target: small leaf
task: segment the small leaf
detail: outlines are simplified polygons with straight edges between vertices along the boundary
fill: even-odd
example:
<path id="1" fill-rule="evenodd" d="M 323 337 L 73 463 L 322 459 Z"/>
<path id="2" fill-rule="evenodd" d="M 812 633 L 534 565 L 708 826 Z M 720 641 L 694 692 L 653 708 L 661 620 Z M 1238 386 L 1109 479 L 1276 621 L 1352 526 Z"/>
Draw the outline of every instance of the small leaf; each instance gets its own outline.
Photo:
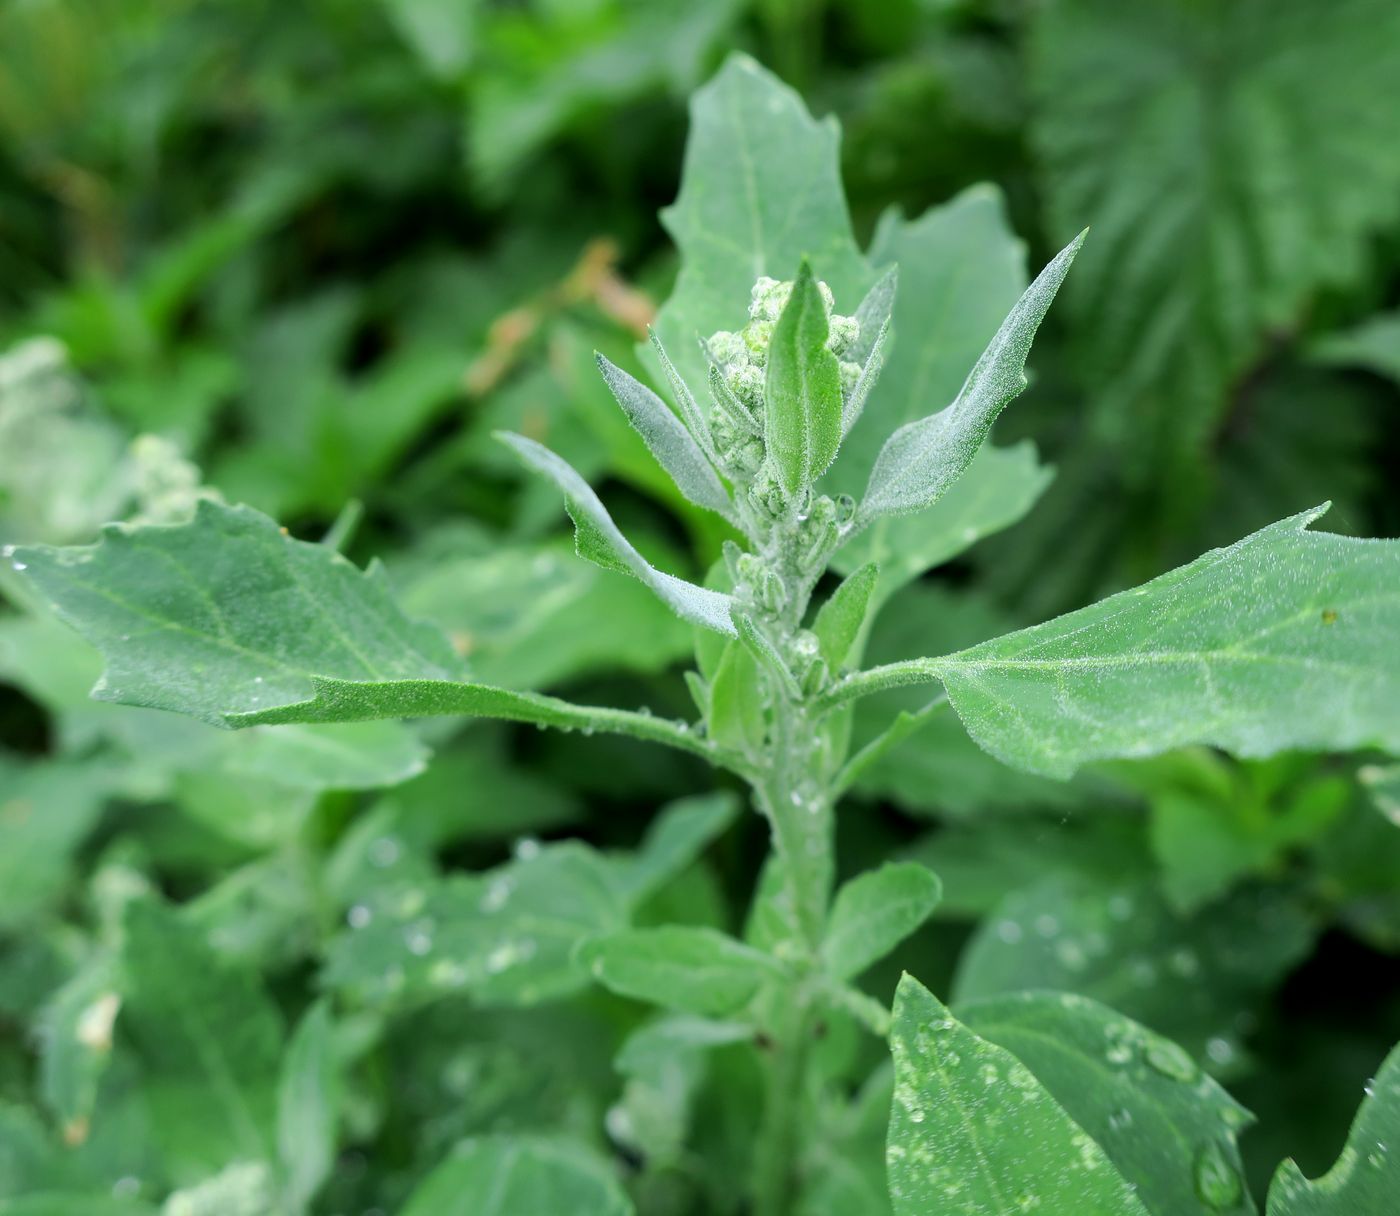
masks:
<path id="1" fill-rule="evenodd" d="M 340 1102 L 340 1072 L 335 1052 L 334 1027 L 325 1001 L 313 1005 L 295 1029 L 284 1057 L 279 1088 L 277 1117 L 279 1157 L 287 1180 L 285 1189 L 294 1211 L 303 1211 L 334 1168 L 337 1146 L 336 1125 Z"/>
<path id="2" fill-rule="evenodd" d="M 893 315 L 897 292 L 899 270 L 897 265 L 891 265 L 871 287 L 859 305 L 855 314 L 859 327 L 858 337 L 846 353 L 846 358 L 862 366 L 867 364 L 880 338 L 889 324 Z"/>
<path id="3" fill-rule="evenodd" d="M 829 330 L 827 311 L 809 263 L 804 258 L 787 302 L 774 328 L 767 357 L 765 397 L 765 439 L 769 457 L 785 490 L 794 495 L 812 484 L 834 459 L 841 440 L 843 408 L 838 358 L 827 348 Z"/>
<path id="4" fill-rule="evenodd" d="M 880 571 L 873 561 L 857 569 L 842 582 L 817 612 L 812 628 L 817 637 L 823 657 L 832 671 L 839 671 L 845 662 L 865 623 Z"/>
<path id="5" fill-rule="evenodd" d="M 569 1216 L 633 1216 L 634 1209 L 607 1163 L 583 1146 L 566 1140 L 514 1134 L 466 1140 L 414 1190 L 400 1211 L 400 1216 L 525 1216 L 529 1214 Z"/>
<path id="6" fill-rule="evenodd" d="M 655 393 L 599 353 L 596 362 L 614 397 L 655 458 L 690 502 L 728 517 L 733 513 L 730 499 L 713 466 L 687 427 Z"/>
<path id="7" fill-rule="evenodd" d="M 550 478 L 565 495 L 566 505 L 576 527 L 576 547 L 579 554 L 604 568 L 632 575 L 645 584 L 683 620 L 732 636 L 736 633 L 729 614 L 730 598 L 656 570 L 626 540 L 594 492 L 572 467 L 550 450 L 522 436 L 504 433 L 497 437 L 514 449 L 526 464 Z"/>
<path id="8" fill-rule="evenodd" d="M 958 1006 L 959 1017 L 975 1034 L 1013 1053 L 1077 1123 L 1104 1149 L 1152 1216 L 1215 1216 L 1224 1210 L 1242 1216 L 1255 1210 L 1246 1190 L 1236 1137 L 1254 1118 L 1214 1081 L 1203 1075 L 1182 1049 L 1097 1002 L 1069 993 L 1024 992 Z"/>
<path id="9" fill-rule="evenodd" d="M 710 928 L 670 926 L 653 929 L 628 930 L 585 943 L 580 949 L 580 960 L 600 982 L 616 992 L 665 1007 L 708 1017 L 726 1016 L 745 1006 L 764 984 L 783 974 L 771 957 Z"/>
<path id="10" fill-rule="evenodd" d="M 1025 387 L 1024 365 L 1036 332 L 1085 237 L 1083 233 L 1052 260 L 1024 293 L 970 373 L 955 401 L 941 412 L 902 426 L 887 440 L 874 464 L 861 506 L 861 517 L 866 523 L 884 514 L 902 514 L 920 510 L 935 503 L 971 464 L 999 413 Z"/>
<path id="11" fill-rule="evenodd" d="M 87 1141 L 99 1083 L 111 1060 L 114 1025 L 122 1003 L 112 959 L 101 957 L 88 964 L 49 998 L 39 1018 L 40 1074 L 43 1099 L 58 1120 L 65 1143 L 72 1147 Z"/>
<path id="12" fill-rule="evenodd" d="M 1385 1060 L 1374 1078 L 1366 1084 L 1366 1095 L 1339 1159 L 1328 1173 L 1316 1181 L 1307 1180 L 1295 1162 L 1289 1159 L 1280 1166 L 1268 1191 L 1267 1216 L 1393 1216 L 1400 1189 L 1400 1048 L 1395 1048 Z"/>
<path id="13" fill-rule="evenodd" d="M 1147 1210 L 1101 1147 L 1071 1118 L 1024 1065 L 1004 1049 L 982 1039 L 962 1024 L 926 989 L 906 973 L 897 990 L 891 1041 L 895 1064 L 895 1087 L 887 1150 L 888 1177 L 895 1216 L 977 1216 L 1032 1211 L 1038 1216 L 1148 1216 Z"/>
<path id="14" fill-rule="evenodd" d="M 737 639 L 727 646 L 710 686 L 709 710 L 706 721 L 709 734 L 719 746 L 732 749 L 744 754 L 753 754 L 761 747 L 766 734 L 766 721 L 763 700 L 763 682 L 760 665 L 749 647 Z"/>
<path id="15" fill-rule="evenodd" d="M 924 922 L 937 905 L 941 895 L 941 883 L 935 873 L 915 862 L 888 863 L 848 881 L 837 893 L 820 953 L 830 973 L 843 980 L 854 976 L 885 955 Z"/>

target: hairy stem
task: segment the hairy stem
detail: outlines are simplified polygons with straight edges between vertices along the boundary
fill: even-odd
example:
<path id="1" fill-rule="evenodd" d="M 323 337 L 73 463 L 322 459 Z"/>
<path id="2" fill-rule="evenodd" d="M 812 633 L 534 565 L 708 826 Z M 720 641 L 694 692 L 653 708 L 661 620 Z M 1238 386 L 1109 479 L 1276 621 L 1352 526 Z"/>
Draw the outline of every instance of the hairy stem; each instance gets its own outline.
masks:
<path id="1" fill-rule="evenodd" d="M 805 987 L 796 988 L 792 1005 L 769 1045 L 765 1071 L 765 1103 L 754 1156 L 753 1195 L 753 1216 L 787 1216 L 798 1194 L 797 1159 L 802 1116 L 802 1098 L 806 1080 L 814 1017 Z"/>

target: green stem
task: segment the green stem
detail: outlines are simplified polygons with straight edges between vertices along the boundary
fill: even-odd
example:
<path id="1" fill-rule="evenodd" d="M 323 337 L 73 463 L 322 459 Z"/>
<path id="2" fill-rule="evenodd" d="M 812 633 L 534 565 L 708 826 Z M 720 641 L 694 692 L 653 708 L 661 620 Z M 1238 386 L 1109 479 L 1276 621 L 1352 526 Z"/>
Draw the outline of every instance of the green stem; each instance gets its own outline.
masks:
<path id="1" fill-rule="evenodd" d="M 787 1216 L 798 1194 L 797 1159 L 798 1139 L 802 1121 L 802 1097 L 805 1086 L 814 1018 L 805 986 L 795 989 L 793 1003 L 771 1043 L 765 1074 L 765 1104 L 754 1155 L 753 1216 Z"/>

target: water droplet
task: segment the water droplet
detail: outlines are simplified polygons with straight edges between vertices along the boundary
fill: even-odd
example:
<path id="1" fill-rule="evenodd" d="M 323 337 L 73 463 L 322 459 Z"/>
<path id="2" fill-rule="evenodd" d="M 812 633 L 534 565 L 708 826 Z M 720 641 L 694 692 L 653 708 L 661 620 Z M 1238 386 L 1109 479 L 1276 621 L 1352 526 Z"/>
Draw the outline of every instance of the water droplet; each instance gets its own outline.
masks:
<path id="1" fill-rule="evenodd" d="M 1235 1206 L 1243 1196 L 1243 1182 L 1238 1172 L 1228 1159 L 1223 1148 L 1217 1143 L 1211 1142 L 1198 1152 L 1193 1167 L 1194 1184 L 1198 1197 L 1209 1206 L 1217 1210 L 1226 1210 Z"/>
<path id="2" fill-rule="evenodd" d="M 538 858 L 542 850 L 541 842 L 532 837 L 523 837 L 515 844 L 514 853 L 517 860 L 523 862 L 528 862 Z"/>
<path id="3" fill-rule="evenodd" d="M 1363 1087 L 1366 1097 L 1374 1097 L 1376 1092 L 1375 1081 L 1375 1077 L 1368 1078 L 1368 1079 Z"/>
<path id="4" fill-rule="evenodd" d="M 480 901 L 479 908 L 483 913 L 490 913 L 498 911 L 504 906 L 508 899 L 512 889 L 512 883 L 510 879 L 502 877 L 494 880 L 489 884 Z"/>
<path id="5" fill-rule="evenodd" d="M 1133 1119 L 1132 1112 L 1123 1107 L 1109 1116 L 1109 1128 L 1114 1131 L 1121 1131 L 1132 1125 Z"/>
<path id="6" fill-rule="evenodd" d="M 1037 933 L 1046 938 L 1052 937 L 1059 931 L 1060 925 L 1058 919 L 1052 915 L 1044 913 L 1036 917 L 1034 924 Z"/>
<path id="7" fill-rule="evenodd" d="M 417 923 L 406 930 L 404 934 L 404 941 L 409 952 L 419 957 L 425 956 L 431 951 L 433 926 L 432 922 L 427 920 Z"/>
<path id="8" fill-rule="evenodd" d="M 1148 1064 L 1157 1072 L 1171 1079 L 1182 1081 L 1192 1081 L 1197 1075 L 1196 1064 L 1188 1053 L 1178 1045 L 1168 1040 L 1155 1038 L 1149 1041 L 1143 1054 Z"/>
<path id="9" fill-rule="evenodd" d="M 17 560 L 12 562 L 12 568 L 17 572 L 21 572 L 28 568 L 26 564 Z"/>
<path id="10" fill-rule="evenodd" d="M 1209 1038 L 1206 1044 L 1206 1052 L 1211 1061 L 1216 1064 L 1222 1066 L 1230 1064 L 1235 1059 L 1235 1048 L 1229 1040 L 1219 1036 Z"/>
<path id="11" fill-rule="evenodd" d="M 369 845 L 368 854 L 371 864 L 379 868 L 386 868 L 395 864 L 399 859 L 402 853 L 401 845 L 393 836 L 385 836 L 375 840 Z"/>
<path id="12" fill-rule="evenodd" d="M 1015 944 L 1021 941 L 1023 936 L 1022 927 L 1017 922 L 1010 920 L 1002 920 L 997 925 L 996 929 L 997 935 L 1002 942 L 1009 944 Z"/>
<path id="13" fill-rule="evenodd" d="M 352 929 L 362 929 L 368 926 L 372 919 L 372 910 L 365 904 L 356 904 L 350 908 L 347 914 L 347 922 Z"/>
<path id="14" fill-rule="evenodd" d="M 111 1189 L 113 1196 L 117 1198 L 133 1198 L 142 1190 L 142 1181 L 137 1177 L 128 1175 L 120 1178 L 114 1183 Z"/>

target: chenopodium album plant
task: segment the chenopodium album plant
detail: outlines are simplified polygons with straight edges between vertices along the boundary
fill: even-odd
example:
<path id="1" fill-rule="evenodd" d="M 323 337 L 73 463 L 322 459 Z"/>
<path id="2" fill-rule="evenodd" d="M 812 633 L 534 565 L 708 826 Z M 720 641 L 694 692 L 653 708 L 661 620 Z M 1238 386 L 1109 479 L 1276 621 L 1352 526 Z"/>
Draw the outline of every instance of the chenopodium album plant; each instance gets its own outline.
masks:
<path id="1" fill-rule="evenodd" d="M 640 888 L 568 902 L 570 870 L 562 864 L 531 885 L 529 860 L 472 896 L 458 933 L 409 942 L 418 980 L 499 1004 L 534 1004 L 588 980 L 667 1011 L 634 1035 L 619 1060 L 634 1078 L 659 1060 L 691 1060 L 722 1044 L 750 1042 L 766 1077 L 748 1184 L 755 1213 L 852 1212 L 1155 1216 L 1252 1211 L 1234 1138 L 1251 1119 L 1181 1048 L 1089 999 L 1035 991 L 947 1008 L 912 975 L 901 980 L 891 1013 L 853 981 L 928 918 L 941 893 L 937 877 L 918 863 L 890 863 L 835 887 L 834 814 L 843 790 L 932 713 L 955 711 L 979 745 L 1009 765 L 1060 778 L 1092 759 L 1143 756 L 1195 741 L 1253 757 L 1288 748 L 1400 750 L 1400 544 L 1310 531 L 1321 509 L 1298 514 L 1144 585 L 1069 615 L 953 653 L 862 668 L 862 649 L 875 612 L 896 588 L 1027 509 L 1045 480 L 1024 452 L 983 447 L 995 418 L 1022 387 L 1028 348 L 1084 237 L 1080 234 L 1019 297 L 949 404 L 922 399 L 949 347 L 965 341 L 1018 257 L 987 191 L 973 191 L 915 223 L 889 217 L 866 256 L 854 244 L 837 177 L 834 128 L 811 121 L 794 94 L 739 57 L 697 96 L 682 195 L 667 217 L 685 263 L 650 350 L 668 400 L 601 356 L 598 366 L 628 419 L 686 498 L 732 526 L 722 562 L 704 587 L 656 569 L 628 542 L 590 486 L 556 453 L 520 434 L 500 438 L 564 494 L 581 557 L 640 580 L 697 632 L 693 722 L 476 683 L 443 635 L 402 615 L 379 568 L 361 572 L 329 547 L 297 541 L 259 512 L 206 500 L 179 526 L 110 526 L 96 546 L 13 550 L 12 563 L 56 612 L 102 649 L 108 663 L 95 697 L 182 712 L 224 727 L 458 714 L 510 719 L 566 730 L 618 732 L 689 752 L 744 779 L 773 840 L 743 939 L 695 926 L 630 927 L 624 910 Z M 601 1163 L 524 1139 L 513 1146 L 481 1141 L 425 1183 L 409 1211 L 469 1210 L 476 1193 L 547 1195 L 575 1216 L 631 1211 L 627 1196 Z M 1282 1166 L 1268 1197 L 1274 1216 L 1382 1216 L 1400 1196 L 1400 1055 L 1380 1070 L 1337 1167 L 1318 1183 Z M 894 1075 L 851 1101 L 819 1050 L 823 1032 L 841 1018 L 889 1040 Z M 860 698 L 912 683 L 932 686 L 928 704 L 851 755 L 851 712 Z M 699 812 L 660 823 L 638 873 L 692 854 L 721 823 Z M 848 1128 L 891 1084 L 883 1183 Z M 369 928 L 346 951 L 374 951 Z"/>

